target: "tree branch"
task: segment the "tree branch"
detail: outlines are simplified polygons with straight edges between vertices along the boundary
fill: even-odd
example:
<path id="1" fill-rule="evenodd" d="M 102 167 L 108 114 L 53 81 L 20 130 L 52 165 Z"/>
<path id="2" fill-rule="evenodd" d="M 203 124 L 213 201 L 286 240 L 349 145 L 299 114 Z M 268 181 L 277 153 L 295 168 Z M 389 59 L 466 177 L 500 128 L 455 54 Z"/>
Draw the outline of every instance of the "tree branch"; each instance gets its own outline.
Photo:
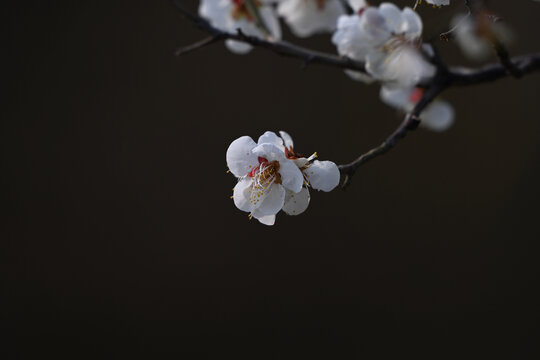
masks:
<path id="1" fill-rule="evenodd" d="M 452 85 L 459 86 L 469 86 L 498 80 L 504 77 L 508 76 L 508 69 L 503 65 L 499 63 L 494 63 L 475 69 L 460 67 L 452 67 L 450 70 Z M 524 56 L 511 58 L 513 65 L 519 72 L 521 76 L 540 70 L 540 53 L 537 53 Z"/>
<path id="2" fill-rule="evenodd" d="M 247 43 L 255 47 L 263 48 L 271 51 L 281 56 L 296 58 L 301 60 L 306 64 L 321 64 L 335 67 L 343 69 L 353 70 L 365 73 L 365 68 L 363 63 L 348 58 L 316 51 L 298 46 L 284 41 L 272 41 L 245 34 L 241 29 L 237 29 L 237 33 L 230 33 L 219 29 L 213 26 L 206 20 L 192 13 L 176 0 L 171 0 L 171 2 L 185 18 L 192 22 L 199 29 L 210 34 L 214 40 L 208 43 L 213 43 L 224 40 L 235 40 Z M 176 51 L 182 54 L 192 50 L 185 51 L 185 49 L 197 48 L 197 43 Z"/>
<path id="3" fill-rule="evenodd" d="M 315 51 L 292 44 L 284 41 L 274 42 L 247 35 L 240 31 L 236 33 L 229 33 L 213 27 L 208 21 L 192 13 L 176 0 L 171 0 L 171 2 L 187 20 L 191 21 L 197 28 L 211 35 L 214 40 L 204 39 L 210 43 L 228 39 L 242 41 L 256 47 L 261 47 L 271 51 L 279 55 L 300 59 L 307 64 L 312 63 L 316 63 L 343 69 L 365 72 L 364 64 L 345 57 L 341 57 L 331 54 Z M 449 71 L 453 85 L 464 86 L 468 86 L 497 80 L 508 75 L 507 69 L 501 63 L 492 63 L 479 68 L 451 67 Z M 514 65 L 523 75 L 540 70 L 540 53 L 538 53 L 509 59 Z M 200 42 L 184 48 L 201 48 L 195 46 Z M 177 51 L 185 54 L 182 48 Z"/>
<path id="4" fill-rule="evenodd" d="M 344 176 L 342 187 L 345 188 L 349 185 L 352 177 L 360 166 L 372 159 L 384 154 L 393 148 L 399 141 L 405 137 L 408 132 L 416 129 L 420 123 L 419 117 L 421 113 L 438 95 L 451 86 L 469 86 L 497 80 L 508 75 L 508 69 L 503 65 L 498 63 L 488 65 L 479 69 L 472 69 L 455 67 L 447 69 L 443 62 L 437 63 L 438 71 L 435 77 L 426 85 L 427 89 L 423 96 L 410 113 L 406 115 L 403 121 L 395 131 L 380 145 L 363 154 L 352 162 L 344 165 L 339 165 L 340 172 Z M 513 65 L 521 76 L 536 71 L 540 70 L 540 53 L 512 59 Z"/>
<path id="5" fill-rule="evenodd" d="M 363 154 L 349 164 L 339 165 L 339 169 L 344 178 L 341 188 L 346 188 L 350 183 L 352 177 L 360 166 L 372 159 L 387 152 L 397 145 L 398 142 L 406 136 L 408 132 L 416 129 L 421 121 L 419 117 L 422 111 L 443 91 L 450 85 L 452 75 L 444 68 L 440 68 L 431 85 L 427 88 L 422 97 L 416 104 L 412 111 L 406 115 L 403 121 L 396 129 L 383 143 Z"/>
<path id="6" fill-rule="evenodd" d="M 405 137 L 408 132 L 416 129 L 420 123 L 420 114 L 439 94 L 451 86 L 470 86 L 495 81 L 510 75 L 518 78 L 530 73 L 540 70 L 540 53 L 511 58 L 504 47 L 495 45 L 496 50 L 501 62 L 489 64 L 479 68 L 452 67 L 448 68 L 434 48 L 434 54 L 430 60 L 437 68 L 437 73 L 433 79 L 418 85 L 426 89 L 423 96 L 410 113 L 407 114 L 401 124 L 383 143 L 363 154 L 350 163 L 338 166 L 344 178 L 343 187 L 347 186 L 358 168 L 365 163 L 378 156 L 384 154 L 397 145 L 399 141 Z M 238 28 L 236 33 L 231 33 L 219 29 L 213 26 L 206 20 L 192 13 L 176 0 L 169 0 L 183 16 L 194 24 L 199 29 L 209 34 L 210 37 L 189 46 L 178 50 L 176 54 L 184 54 L 214 43 L 230 39 L 247 43 L 255 47 L 263 48 L 282 56 L 300 59 L 305 65 L 316 63 L 342 69 L 358 71 L 365 73 L 366 71 L 363 63 L 346 58 L 305 48 L 283 41 L 274 41 L 247 35 Z M 466 0 L 466 4 L 473 14 L 476 10 L 477 3 L 473 0 Z"/>

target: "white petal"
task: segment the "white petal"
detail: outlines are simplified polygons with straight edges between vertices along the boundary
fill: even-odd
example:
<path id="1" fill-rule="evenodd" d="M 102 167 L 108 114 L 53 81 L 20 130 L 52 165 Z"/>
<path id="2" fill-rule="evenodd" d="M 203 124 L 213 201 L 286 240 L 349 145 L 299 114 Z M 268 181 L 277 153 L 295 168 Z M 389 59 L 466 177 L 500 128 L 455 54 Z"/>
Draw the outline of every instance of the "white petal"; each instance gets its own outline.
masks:
<path id="1" fill-rule="evenodd" d="M 413 40 L 419 38 L 422 33 L 422 21 L 419 15 L 415 11 L 408 7 L 405 7 L 402 13 L 402 18 L 403 20 L 401 32 L 404 33 L 409 40 Z"/>
<path id="2" fill-rule="evenodd" d="M 394 87 L 386 86 L 382 86 L 380 90 L 380 97 L 382 101 L 388 105 L 403 111 L 408 111 L 410 106 L 415 106 L 410 102 L 410 97 L 412 89 L 410 88 Z"/>
<path id="3" fill-rule="evenodd" d="M 450 0 L 426 0 L 427 3 L 438 6 L 447 5 L 448 5 L 450 4 Z"/>
<path id="4" fill-rule="evenodd" d="M 307 188 L 302 188 L 301 192 L 295 193 L 288 191 L 285 198 L 285 202 L 282 210 L 289 215 L 298 215 L 302 213 L 306 210 L 308 206 L 310 201 L 310 197 L 309 192 Z"/>
<path id="5" fill-rule="evenodd" d="M 280 167 L 279 172 L 281 176 L 282 185 L 289 190 L 296 193 L 300 191 L 302 187 L 304 180 L 302 173 L 297 166 L 293 161 L 288 159 L 283 159 L 285 160 L 280 161 Z"/>
<path id="6" fill-rule="evenodd" d="M 252 46 L 244 42 L 228 39 L 225 43 L 227 48 L 232 52 L 241 55 L 249 53 L 252 49 Z"/>
<path id="7" fill-rule="evenodd" d="M 260 145 L 264 143 L 267 143 L 276 145 L 276 146 L 281 148 L 283 146 L 283 142 L 281 138 L 277 136 L 274 132 L 268 131 L 267 130 L 264 134 L 259 137 L 257 144 Z"/>
<path id="8" fill-rule="evenodd" d="M 356 81 L 362 82 L 366 84 L 370 84 L 376 81 L 374 78 L 367 74 L 362 72 L 351 70 L 345 70 L 344 72 L 352 79 Z"/>
<path id="9" fill-rule="evenodd" d="M 284 204 L 285 195 L 285 191 L 284 187 L 278 184 L 273 184 L 270 188 L 266 193 L 265 196 L 260 203 L 252 212 L 255 215 L 259 216 L 274 215 L 279 212 L 282 208 Z"/>
<path id="10" fill-rule="evenodd" d="M 362 17 L 356 15 L 343 15 L 338 18 L 337 30 L 332 37 L 332 41 L 336 46 L 339 54 L 346 56 L 359 61 L 364 61 L 364 58 L 369 49 L 368 35 L 361 27 L 363 15 Z"/>
<path id="11" fill-rule="evenodd" d="M 442 132 L 446 130 L 451 127 L 454 121 L 455 116 L 455 112 L 453 107 L 447 101 L 437 100 L 427 107 L 424 111 L 420 116 L 421 120 L 421 125 L 428 129 L 432 131 L 438 132 Z"/>
<path id="12" fill-rule="evenodd" d="M 382 3 L 379 7 L 379 12 L 384 18 L 386 24 L 392 33 L 397 34 L 401 33 L 402 24 L 403 20 L 402 18 L 402 14 L 399 8 L 395 5 L 391 3 Z"/>
<path id="13" fill-rule="evenodd" d="M 258 165 L 257 156 L 251 152 L 256 145 L 250 136 L 242 136 L 231 143 L 226 153 L 226 159 L 227 165 L 233 175 L 237 177 L 241 177 L 246 175 L 250 172 L 252 168 Z"/>
<path id="14" fill-rule="evenodd" d="M 232 2 L 228 1 L 201 0 L 199 7 L 199 15 L 204 18 L 208 19 L 212 25 L 222 30 L 229 30 L 227 27 L 229 20 L 230 14 L 232 10 Z"/>
<path id="15" fill-rule="evenodd" d="M 280 148 L 273 144 L 269 143 L 263 143 L 256 146 L 252 151 L 256 156 L 265 158 L 269 161 L 276 161 L 274 160 L 281 161 L 286 159 L 285 154 L 282 148 Z"/>
<path id="16" fill-rule="evenodd" d="M 336 26 L 337 18 L 345 12 L 340 0 L 329 0 L 322 2 L 318 1 L 292 0 L 283 0 L 279 3 L 278 10 L 278 14 L 284 18 L 294 34 L 299 37 L 306 37 L 316 33 L 328 31 L 329 32 L 333 31 Z"/>
<path id="17" fill-rule="evenodd" d="M 293 148 L 294 146 L 294 144 L 292 138 L 287 132 L 283 131 L 279 131 L 279 133 L 281 137 L 283 140 L 284 146 L 287 148 Z"/>
<path id="18" fill-rule="evenodd" d="M 252 207 L 250 201 L 250 194 L 249 190 L 250 190 L 253 183 L 252 178 L 242 178 L 237 184 L 234 188 L 233 197 L 234 203 L 239 210 L 247 212 L 252 212 Z"/>
<path id="19" fill-rule="evenodd" d="M 267 216 L 256 217 L 254 216 L 259 222 L 265 225 L 270 226 L 274 225 L 275 223 L 276 216 L 274 215 L 265 215 Z"/>
<path id="20" fill-rule="evenodd" d="M 391 35 L 393 29 L 389 25 L 386 18 L 381 14 L 377 8 L 373 7 L 368 7 L 363 13 L 360 17 L 360 26 L 363 31 L 367 35 L 366 39 L 370 44 L 372 46 L 378 46 L 386 42 Z"/>
<path id="21" fill-rule="evenodd" d="M 260 15 L 268 29 L 274 41 L 275 40 L 280 40 L 282 35 L 281 33 L 281 29 L 277 13 L 273 7 L 274 6 L 262 6 L 259 10 Z"/>
<path id="22" fill-rule="evenodd" d="M 426 61 L 416 49 L 408 46 L 399 46 L 387 56 L 381 51 L 374 51 L 367 55 L 366 69 L 370 74 L 380 80 L 384 81 L 393 82 L 396 86 L 405 87 L 412 87 L 424 80 L 431 77 L 435 74 L 435 67 Z"/>
<path id="23" fill-rule="evenodd" d="M 338 168 L 336 164 L 330 161 L 321 161 L 315 160 L 308 169 L 305 170 L 305 173 L 310 184 L 314 189 L 328 192 L 332 190 L 339 184 L 340 178 L 340 173 Z"/>
<path id="24" fill-rule="evenodd" d="M 365 0 L 348 0 L 348 2 L 352 9 L 356 12 L 357 12 L 361 9 L 365 8 L 367 5 Z"/>

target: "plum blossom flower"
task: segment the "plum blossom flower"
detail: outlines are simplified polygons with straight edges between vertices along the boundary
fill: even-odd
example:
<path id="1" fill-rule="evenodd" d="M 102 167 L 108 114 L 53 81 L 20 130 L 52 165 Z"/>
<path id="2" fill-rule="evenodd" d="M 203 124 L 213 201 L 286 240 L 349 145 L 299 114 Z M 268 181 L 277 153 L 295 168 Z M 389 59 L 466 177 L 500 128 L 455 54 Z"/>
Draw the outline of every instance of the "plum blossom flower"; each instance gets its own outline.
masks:
<path id="1" fill-rule="evenodd" d="M 421 122 L 420 125 L 432 131 L 438 132 L 442 132 L 448 129 L 454 122 L 455 113 L 451 104 L 443 100 L 436 100 L 428 105 L 420 115 Z M 424 90 L 420 88 L 397 88 L 382 86 L 380 92 L 380 98 L 384 103 L 406 113 L 412 111 L 415 105 L 423 95 Z"/>
<path id="2" fill-rule="evenodd" d="M 453 18 L 451 24 L 452 24 L 456 42 L 466 56 L 474 60 L 481 61 L 489 57 L 493 52 L 493 45 L 494 40 L 504 43 L 509 43 L 512 39 L 511 31 L 501 22 L 493 22 L 485 12 L 482 12 L 475 17 L 470 14 L 460 14 Z"/>
<path id="3" fill-rule="evenodd" d="M 308 186 L 324 191 L 330 191 L 338 185 L 340 176 L 337 166 L 332 161 L 321 161 L 315 160 L 316 154 L 306 158 L 294 153 L 292 139 L 286 132 L 280 132 L 281 138 L 272 132 L 267 131 L 259 138 L 256 144 L 250 136 L 242 136 L 231 143 L 227 151 L 226 158 L 230 172 L 238 178 L 238 182 L 234 189 L 233 196 L 234 203 L 238 209 L 245 211 L 265 225 L 274 225 L 276 214 L 281 210 L 290 215 L 298 215 L 306 210 L 310 201 Z"/>
<path id="4" fill-rule="evenodd" d="M 338 20 L 337 30 L 332 37 L 332 41 L 336 46 L 339 54 L 365 63 L 367 73 L 376 80 L 392 83 L 400 87 L 410 87 L 433 76 L 435 72 L 435 67 L 426 61 L 418 49 L 421 42 L 422 26 L 422 21 L 415 11 L 407 7 L 401 10 L 391 3 L 383 3 L 378 7 L 370 6 L 358 8 L 357 14 L 341 16 Z"/>
<path id="5" fill-rule="evenodd" d="M 274 8 L 270 4 L 271 0 L 201 0 L 199 7 L 199 12 L 200 16 L 209 20 L 212 25 L 221 30 L 231 32 L 236 32 L 239 28 L 247 35 L 255 36 L 261 38 L 271 38 L 276 40 L 281 38 L 281 30 L 278 18 Z M 227 48 L 233 52 L 240 54 L 245 54 L 251 50 L 252 46 L 243 42 L 228 39 L 226 43 Z M 257 9 L 251 9 L 251 4 Z"/>
<path id="6" fill-rule="evenodd" d="M 299 37 L 306 37 L 321 32 L 330 32 L 335 30 L 338 17 L 344 14 L 345 10 L 340 0 L 280 0 L 279 5 L 277 10 L 279 15 L 283 17 L 293 33 Z"/>

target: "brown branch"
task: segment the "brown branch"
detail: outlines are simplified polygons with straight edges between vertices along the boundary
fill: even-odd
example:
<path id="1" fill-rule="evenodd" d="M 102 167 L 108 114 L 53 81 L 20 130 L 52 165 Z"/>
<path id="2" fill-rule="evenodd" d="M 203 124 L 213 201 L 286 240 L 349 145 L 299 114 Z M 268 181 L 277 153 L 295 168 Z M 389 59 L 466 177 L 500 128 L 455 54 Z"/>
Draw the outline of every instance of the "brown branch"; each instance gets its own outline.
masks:
<path id="1" fill-rule="evenodd" d="M 508 69 L 503 65 L 499 63 L 494 63 L 475 69 L 460 67 L 454 67 L 450 68 L 450 73 L 452 85 L 459 86 L 470 86 L 495 81 L 508 76 Z M 510 59 L 518 72 L 523 76 L 530 73 L 535 72 L 540 70 L 540 53 L 523 56 Z"/>

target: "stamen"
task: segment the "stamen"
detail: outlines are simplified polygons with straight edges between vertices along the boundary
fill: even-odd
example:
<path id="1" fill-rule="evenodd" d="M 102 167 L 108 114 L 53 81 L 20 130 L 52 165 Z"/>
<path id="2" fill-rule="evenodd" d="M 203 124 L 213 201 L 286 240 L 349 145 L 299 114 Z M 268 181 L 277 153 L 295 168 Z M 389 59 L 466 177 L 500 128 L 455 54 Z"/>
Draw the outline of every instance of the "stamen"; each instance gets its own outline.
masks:
<path id="1" fill-rule="evenodd" d="M 259 165 L 251 170 L 248 176 L 254 178 L 249 191 L 250 204 L 255 207 L 264 199 L 266 193 L 274 183 L 281 183 L 281 178 L 279 172 L 279 168 L 280 166 L 278 161 L 274 161 L 268 162 L 267 158 L 258 157 Z"/>

